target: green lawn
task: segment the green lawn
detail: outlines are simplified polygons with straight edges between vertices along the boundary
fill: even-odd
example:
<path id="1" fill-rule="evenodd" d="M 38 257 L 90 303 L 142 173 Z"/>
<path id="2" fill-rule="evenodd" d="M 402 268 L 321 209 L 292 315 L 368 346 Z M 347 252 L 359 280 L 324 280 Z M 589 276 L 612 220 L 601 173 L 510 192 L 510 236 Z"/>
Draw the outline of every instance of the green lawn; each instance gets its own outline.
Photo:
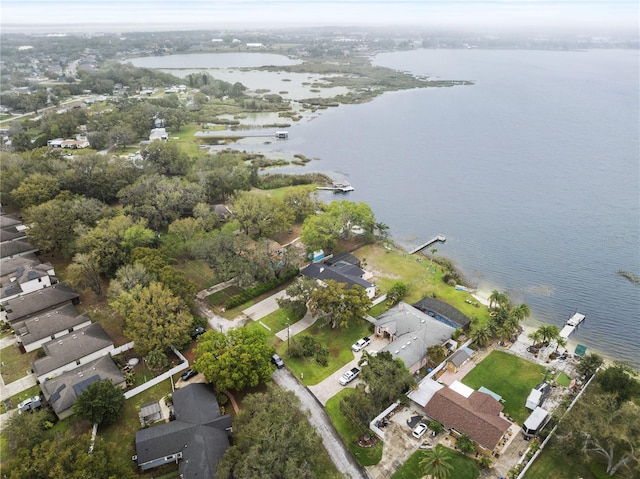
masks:
<path id="1" fill-rule="evenodd" d="M 213 272 L 205 262 L 201 260 L 182 260 L 174 267 L 184 272 L 186 278 L 197 284 L 199 290 L 205 289 L 215 284 L 215 277 Z"/>
<path id="2" fill-rule="evenodd" d="M 561 451 L 546 447 L 526 473 L 523 479 L 573 479 L 577 478 L 588 479 L 597 479 L 610 478 L 604 470 L 604 466 L 594 462 L 590 467 L 577 457 L 567 461 L 567 457 Z M 622 475 L 617 474 L 611 479 L 622 479 Z"/>
<path id="3" fill-rule="evenodd" d="M 571 379 L 563 372 L 561 372 L 555 379 L 556 383 L 561 386 L 565 387 L 569 387 Z"/>
<path id="4" fill-rule="evenodd" d="M 526 400 L 532 388 L 543 380 L 546 370 L 543 366 L 529 362 L 517 356 L 501 351 L 493 351 L 463 378 L 462 382 L 476 390 L 483 386 L 502 396 L 504 403 L 504 412 L 521 425 L 531 413 L 525 407 Z"/>
<path id="5" fill-rule="evenodd" d="M 245 326 L 246 328 L 253 329 L 258 329 L 266 332 L 269 338 L 269 341 L 272 346 L 276 347 L 282 342 L 275 334 L 280 331 L 285 329 L 287 326 L 287 322 L 293 325 L 297 321 L 292 316 L 288 310 L 282 309 L 277 309 L 277 310 L 264 317 L 258 321 L 252 321 Z"/>
<path id="6" fill-rule="evenodd" d="M 358 431 L 342 413 L 339 408 L 339 404 L 341 399 L 354 393 L 355 389 L 347 388 L 341 391 L 330 399 L 325 406 L 326 411 L 343 442 L 348 448 L 361 465 L 365 466 L 377 464 L 381 460 L 383 447 L 382 441 L 380 441 L 370 448 L 365 448 L 358 446 L 357 441 L 359 437 Z"/>
<path id="7" fill-rule="evenodd" d="M 418 255 L 409 255 L 397 249 L 386 250 L 379 244 L 362 246 L 353 253 L 365 264 L 363 269 L 382 272 L 382 274 L 375 274 L 374 281 L 382 292 L 386 292 L 397 282 L 402 281 L 408 284 L 409 288 L 408 294 L 403 301 L 412 304 L 427 296 L 433 296 L 452 305 L 470 318 L 478 318 L 480 325 L 489 321 L 489 313 L 486 307 L 478 307 L 465 303 L 465 299 L 476 301 L 469 292 L 459 291 L 443 282 L 440 266 L 425 259 L 416 261 L 425 257 Z"/>
<path id="8" fill-rule="evenodd" d="M 0 370 L 4 383 L 8 384 L 30 374 L 31 372 L 31 363 L 37 358 L 37 350 L 29 353 L 22 353 L 17 345 L 11 345 L 0 350 L 1 369 Z"/>
<path id="9" fill-rule="evenodd" d="M 363 320 L 344 328 L 331 329 L 327 326 L 322 327 L 317 323 L 300 334 L 307 334 L 316 338 L 318 342 L 329 348 L 329 359 L 328 366 L 323 367 L 312 358 L 289 358 L 287 352 L 287 342 L 282 342 L 277 348 L 278 353 L 284 358 L 287 366 L 296 377 L 301 378 L 301 382 L 307 386 L 317 384 L 339 369 L 355 357 L 351 349 L 351 345 L 360 338 L 371 334 L 371 324 Z"/>
<path id="10" fill-rule="evenodd" d="M 453 450 L 450 450 L 452 456 L 451 463 L 453 467 L 450 479 L 474 479 L 478 477 L 480 473 L 478 466 L 474 460 Z M 418 450 L 408 458 L 406 462 L 390 477 L 393 479 L 420 479 L 425 476 L 420 470 L 419 464 L 426 451 Z"/>

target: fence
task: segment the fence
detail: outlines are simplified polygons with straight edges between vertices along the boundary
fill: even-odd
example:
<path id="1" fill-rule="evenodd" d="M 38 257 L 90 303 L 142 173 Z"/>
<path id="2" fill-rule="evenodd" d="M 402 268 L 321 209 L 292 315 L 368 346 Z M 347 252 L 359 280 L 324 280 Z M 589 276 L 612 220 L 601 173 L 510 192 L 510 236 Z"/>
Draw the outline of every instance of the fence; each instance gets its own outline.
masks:
<path id="1" fill-rule="evenodd" d="M 180 358 L 182 362 L 168 371 L 148 381 L 143 384 L 124 393 L 125 399 L 128 399 L 158 384 L 172 376 L 187 369 L 189 365 L 188 361 L 177 349 L 172 346 L 171 348 L 176 355 Z"/>

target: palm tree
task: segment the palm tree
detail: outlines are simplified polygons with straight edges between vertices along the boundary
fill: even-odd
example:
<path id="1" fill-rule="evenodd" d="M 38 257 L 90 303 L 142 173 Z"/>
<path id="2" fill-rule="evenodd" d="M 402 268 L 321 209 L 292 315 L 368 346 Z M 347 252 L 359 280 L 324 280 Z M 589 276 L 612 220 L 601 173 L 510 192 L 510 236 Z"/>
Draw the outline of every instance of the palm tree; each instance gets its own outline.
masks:
<path id="1" fill-rule="evenodd" d="M 559 336 L 555 339 L 556 345 L 555 351 L 557 352 L 560 347 L 565 348 L 567 344 L 567 339 L 563 337 Z"/>
<path id="2" fill-rule="evenodd" d="M 555 325 L 548 325 L 539 327 L 542 337 L 543 342 L 551 342 L 555 340 L 559 337 L 560 333 L 560 328 Z"/>
<path id="3" fill-rule="evenodd" d="M 480 347 L 486 346 L 492 338 L 492 332 L 488 326 L 484 326 L 479 328 L 474 329 L 471 333 L 471 337 L 476 344 Z"/>
<path id="4" fill-rule="evenodd" d="M 525 302 L 515 307 L 511 308 L 510 312 L 510 316 L 512 316 L 519 321 L 521 321 L 530 316 L 531 312 L 530 308 Z"/>
<path id="5" fill-rule="evenodd" d="M 452 457 L 448 449 L 438 444 L 436 447 L 425 452 L 423 457 L 420 461 L 419 465 L 422 472 L 433 479 L 447 479 L 450 477 L 453 467 L 451 460 Z"/>
<path id="6" fill-rule="evenodd" d="M 510 301 L 507 295 L 497 290 L 493 290 L 489 297 L 489 309 L 493 309 L 496 307 L 506 307 L 509 305 Z"/>
<path id="7" fill-rule="evenodd" d="M 384 223 L 380 222 L 378 222 L 374 224 L 374 228 L 378 231 L 378 237 L 381 241 L 387 238 L 389 234 L 389 226 Z"/>
<path id="8" fill-rule="evenodd" d="M 537 345 L 543 342 L 542 334 L 539 328 L 533 332 L 528 335 L 528 338 L 531 339 L 534 343 L 534 345 Z"/>
<path id="9" fill-rule="evenodd" d="M 478 466 L 482 469 L 490 468 L 493 464 L 492 460 L 487 456 L 483 454 L 478 460 Z"/>
<path id="10" fill-rule="evenodd" d="M 433 248 L 430 250 L 431 254 L 430 260 L 431 266 L 433 263 L 433 258 L 435 254 L 438 250 L 435 248 Z"/>
<path id="11" fill-rule="evenodd" d="M 588 377 L 592 376 L 604 362 L 602 357 L 595 353 L 589 353 L 582 358 L 578 364 L 577 367 L 578 372 Z"/>

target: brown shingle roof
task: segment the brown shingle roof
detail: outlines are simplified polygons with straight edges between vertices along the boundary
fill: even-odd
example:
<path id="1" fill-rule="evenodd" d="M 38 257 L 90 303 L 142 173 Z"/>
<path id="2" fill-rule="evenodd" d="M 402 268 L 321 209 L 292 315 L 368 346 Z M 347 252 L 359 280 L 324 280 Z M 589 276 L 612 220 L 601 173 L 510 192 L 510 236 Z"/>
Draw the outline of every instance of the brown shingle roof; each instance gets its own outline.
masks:
<path id="1" fill-rule="evenodd" d="M 455 429 L 461 433 L 467 434 L 470 438 L 480 445 L 490 450 L 494 449 L 512 423 L 499 416 L 503 406 L 490 395 L 475 391 L 467 398 L 448 388 L 443 388 L 435 393 L 424 409 L 426 414 L 446 427 Z"/>

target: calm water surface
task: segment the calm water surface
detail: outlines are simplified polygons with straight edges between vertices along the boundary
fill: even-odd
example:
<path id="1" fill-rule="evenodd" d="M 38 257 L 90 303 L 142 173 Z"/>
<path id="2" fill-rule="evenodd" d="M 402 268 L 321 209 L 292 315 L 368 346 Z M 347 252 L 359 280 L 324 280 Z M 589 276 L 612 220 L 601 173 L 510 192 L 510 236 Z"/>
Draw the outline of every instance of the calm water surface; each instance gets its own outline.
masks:
<path id="1" fill-rule="evenodd" d="M 616 274 L 621 269 L 640 275 L 640 233 L 639 54 L 632 50 L 603 50 L 580 52 L 457 50 L 420 50 L 377 55 L 376 64 L 439 78 L 476 81 L 474 85 L 388 93 L 368 104 L 343 106 L 323 112 L 316 120 L 289 127 L 290 140 L 255 147 L 321 158 L 305 167 L 349 179 L 356 189 L 345 198 L 370 203 L 378 220 L 389 225 L 396 243 L 408 249 L 441 232 L 447 236 L 446 244 L 436 246 L 439 254 L 453 259 L 473 284 L 484 290 L 500 289 L 507 292 L 516 303 L 527 302 L 533 310 L 532 327 L 542 322 L 560 325 L 576 310 L 587 315 L 587 321 L 570 339 L 607 354 L 640 365 L 640 288 Z"/>

